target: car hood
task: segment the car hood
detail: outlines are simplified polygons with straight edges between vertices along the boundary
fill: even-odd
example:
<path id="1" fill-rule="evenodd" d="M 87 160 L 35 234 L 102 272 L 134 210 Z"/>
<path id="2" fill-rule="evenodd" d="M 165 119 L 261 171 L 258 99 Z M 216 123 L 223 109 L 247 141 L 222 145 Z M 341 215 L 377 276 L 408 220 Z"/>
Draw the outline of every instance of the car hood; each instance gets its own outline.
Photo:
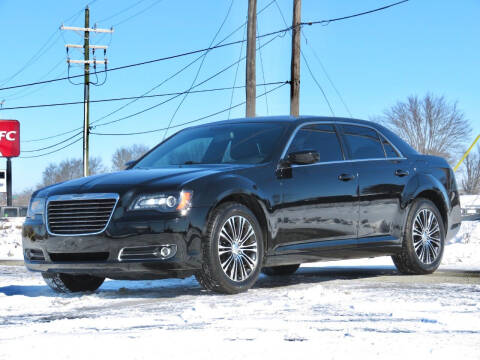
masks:
<path id="1" fill-rule="evenodd" d="M 54 195 L 91 193 L 115 193 L 122 194 L 128 191 L 134 190 L 143 191 L 173 190 L 180 189 L 188 183 L 198 178 L 215 174 L 225 173 L 249 166 L 240 166 L 236 165 L 232 166 L 189 166 L 191 165 L 158 169 L 134 169 L 111 173 L 86 177 L 68 181 L 45 188 L 39 191 L 35 196 L 46 197 Z"/>

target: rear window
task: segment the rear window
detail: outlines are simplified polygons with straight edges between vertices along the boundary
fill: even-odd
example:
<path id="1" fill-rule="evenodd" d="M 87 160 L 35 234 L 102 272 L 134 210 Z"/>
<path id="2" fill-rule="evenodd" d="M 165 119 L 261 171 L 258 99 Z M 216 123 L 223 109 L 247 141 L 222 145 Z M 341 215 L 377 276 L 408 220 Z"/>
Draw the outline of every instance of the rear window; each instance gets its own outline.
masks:
<path id="1" fill-rule="evenodd" d="M 396 158 L 400 156 L 389 141 L 382 136 L 381 135 L 382 142 L 385 152 L 386 157 L 389 158 Z"/>
<path id="2" fill-rule="evenodd" d="M 342 127 L 345 139 L 350 153 L 351 159 L 357 160 L 358 159 L 372 159 L 385 158 L 385 154 L 378 133 L 374 130 L 366 127 L 350 125 L 343 125 Z"/>

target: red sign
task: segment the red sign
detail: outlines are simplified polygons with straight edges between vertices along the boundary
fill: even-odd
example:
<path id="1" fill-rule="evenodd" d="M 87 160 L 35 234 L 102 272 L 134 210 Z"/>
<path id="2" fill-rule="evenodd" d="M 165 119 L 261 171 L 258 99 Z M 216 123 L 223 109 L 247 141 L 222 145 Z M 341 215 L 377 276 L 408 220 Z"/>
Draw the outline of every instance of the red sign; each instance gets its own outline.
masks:
<path id="1" fill-rule="evenodd" d="M 20 123 L 16 120 L 0 120 L 0 156 L 9 158 L 10 157 L 18 157 L 20 153 Z"/>

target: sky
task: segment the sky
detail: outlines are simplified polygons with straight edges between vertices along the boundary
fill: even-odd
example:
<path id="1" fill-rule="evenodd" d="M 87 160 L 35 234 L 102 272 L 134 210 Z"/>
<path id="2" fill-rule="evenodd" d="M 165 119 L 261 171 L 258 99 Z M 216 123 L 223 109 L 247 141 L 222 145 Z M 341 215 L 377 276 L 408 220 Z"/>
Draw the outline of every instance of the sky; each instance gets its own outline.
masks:
<path id="1" fill-rule="evenodd" d="M 422 96 L 429 92 L 456 103 L 471 122 L 473 132 L 470 141 L 480 132 L 480 114 L 477 89 L 480 78 L 479 24 L 480 2 L 476 0 L 449 1 L 445 0 L 412 0 L 381 12 L 326 25 L 303 26 L 302 50 L 316 80 L 326 94 L 331 110 L 302 58 L 300 113 L 306 115 L 342 116 L 368 119 L 382 114 L 384 110 L 411 95 Z M 229 13 L 231 0 L 131 0 L 96 0 L 90 3 L 90 22 L 100 28 L 114 27 L 113 34 L 92 35 L 91 44 L 109 45 L 107 53 L 110 68 L 204 48 L 223 39 L 246 21 L 247 0 L 234 0 Z M 83 10 L 88 0 L 38 1 L 0 0 L 0 31 L 2 35 L 2 55 L 0 59 L 0 88 L 8 86 L 66 76 L 67 72 L 65 44 L 81 44 L 82 36 L 76 32 L 59 30 L 59 25 L 83 26 Z M 240 86 L 245 85 L 245 62 L 231 66 L 245 55 L 245 46 L 237 44 L 212 51 L 169 81 L 163 81 L 200 56 L 192 55 L 108 73 L 108 77 L 98 73 L 99 86 L 91 86 L 90 100 L 142 95 L 157 86 L 150 94 L 180 92 L 190 88 L 200 67 L 195 85 L 229 66 L 226 71 L 199 86 L 195 90 Z M 138 132 L 166 127 L 171 120 L 174 127 L 168 135 L 183 127 L 177 125 L 221 111 L 244 101 L 245 89 L 228 90 L 189 94 L 176 112 L 182 96 L 159 105 L 170 97 L 156 97 L 138 100 L 120 109 L 127 101 L 92 103 L 90 119 L 97 125 L 118 119 L 115 123 L 96 127 L 92 132 L 105 133 Z M 0 110 L 0 119 L 18 119 L 21 124 L 21 156 L 40 155 L 60 148 L 76 140 L 73 132 L 51 139 L 32 141 L 83 127 L 83 104 L 69 106 L 10 110 Z M 0 99 L 5 107 L 76 101 L 83 101 L 83 86 L 61 81 L 43 85 L 0 91 Z M 284 37 L 263 37 L 257 45 L 263 47 L 257 53 L 257 84 L 289 80 L 291 39 L 288 32 Z M 13 191 L 18 192 L 40 184 L 43 171 L 48 164 L 68 158 L 82 158 L 82 145 L 80 141 L 60 151 L 43 157 L 13 159 Z M 394 1 L 362 0 L 302 0 L 302 21 L 314 21 L 340 17 L 386 5 Z M 165 132 L 129 136 L 91 135 L 90 156 L 101 157 L 105 166 L 110 167 L 112 154 L 118 147 L 141 143 L 151 147 L 163 139 Z M 289 114 L 289 88 L 270 85 L 257 87 L 257 94 L 273 91 L 257 99 L 257 116 Z M 279 9 L 273 3 L 258 15 L 258 33 L 263 34 L 285 28 Z M 245 116 L 245 106 L 238 106 L 230 112 L 224 112 L 194 124 Z M 287 22 L 291 23 L 293 0 L 276 0 Z M 241 40 L 244 36 L 243 27 L 225 41 Z M 83 59 L 83 53 L 78 50 L 70 50 L 70 59 Z M 70 75 L 81 74 L 81 67 L 71 66 Z M 258 0 L 259 11 L 272 0 Z M 0 168 L 5 168 L 6 160 L 0 159 Z M 103 59 L 103 52 L 97 52 L 96 59 Z M 148 111 L 119 120 L 151 107 Z M 49 148 L 42 151 L 29 152 L 40 148 Z"/>

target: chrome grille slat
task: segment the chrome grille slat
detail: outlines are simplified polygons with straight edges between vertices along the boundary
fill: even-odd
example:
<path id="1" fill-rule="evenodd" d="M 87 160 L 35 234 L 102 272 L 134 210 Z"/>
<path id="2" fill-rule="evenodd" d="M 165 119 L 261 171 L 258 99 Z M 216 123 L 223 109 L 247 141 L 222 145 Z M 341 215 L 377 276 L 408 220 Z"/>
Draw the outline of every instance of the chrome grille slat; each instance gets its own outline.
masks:
<path id="1" fill-rule="evenodd" d="M 77 223 L 81 224 L 82 223 L 91 223 L 106 222 L 106 220 L 105 219 L 101 219 L 95 220 L 94 219 L 90 220 L 63 220 L 53 219 L 56 221 L 52 221 L 52 218 L 50 218 L 50 224 L 62 224 Z"/>
<path id="2" fill-rule="evenodd" d="M 99 225 L 95 224 L 75 224 L 74 226 L 78 228 L 78 227 L 87 228 L 94 228 L 103 226 L 107 223 L 106 222 L 105 220 L 103 223 Z M 64 224 L 62 225 L 51 225 L 51 228 L 56 228 L 56 229 L 60 228 L 64 228 L 71 229 L 73 225 L 69 224 Z"/>
<path id="3" fill-rule="evenodd" d="M 80 216 L 84 214 L 89 214 L 93 213 L 90 211 L 84 212 L 86 211 L 77 211 L 73 212 L 62 212 L 58 214 L 65 215 L 76 215 Z M 112 211 L 97 211 L 99 212 L 95 212 L 95 214 L 108 214 Z M 55 215 L 58 213 L 53 213 L 51 214 Z"/>
<path id="4" fill-rule="evenodd" d="M 53 235 L 65 236 L 98 234 L 105 231 L 118 201 L 118 194 L 83 194 L 81 195 L 65 195 L 53 196 L 48 199 L 46 212 L 47 216 L 48 231 Z"/>

